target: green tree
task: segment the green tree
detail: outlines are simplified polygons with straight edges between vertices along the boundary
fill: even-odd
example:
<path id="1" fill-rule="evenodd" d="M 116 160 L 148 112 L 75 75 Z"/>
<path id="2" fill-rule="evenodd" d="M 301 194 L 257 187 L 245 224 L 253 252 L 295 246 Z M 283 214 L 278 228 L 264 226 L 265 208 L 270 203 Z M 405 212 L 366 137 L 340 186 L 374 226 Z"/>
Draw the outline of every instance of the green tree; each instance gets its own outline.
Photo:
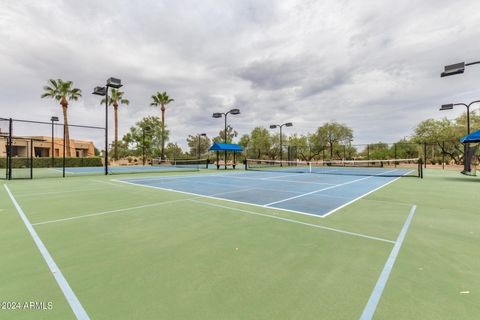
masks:
<path id="1" fill-rule="evenodd" d="M 394 155 L 395 158 L 400 159 L 408 159 L 417 158 L 419 157 L 419 153 L 418 146 L 416 143 L 410 141 L 405 138 L 398 141 L 391 146 L 390 150 L 390 154 Z"/>
<path id="2" fill-rule="evenodd" d="M 250 136 L 250 140 L 248 145 L 248 149 L 251 150 L 252 155 L 257 159 L 261 159 L 263 154 L 265 155 L 269 153 L 272 146 L 272 137 L 270 134 L 269 130 L 263 127 L 257 127 L 252 130 Z"/>
<path id="3" fill-rule="evenodd" d="M 323 152 L 324 144 L 320 141 L 318 136 L 314 134 L 300 135 L 294 134 L 288 138 L 288 143 L 294 154 L 293 156 L 300 159 L 304 161 L 311 161 L 316 158 Z"/>
<path id="4" fill-rule="evenodd" d="M 353 140 L 353 131 L 348 127 L 344 124 L 342 124 L 335 122 L 330 122 L 332 123 L 327 123 L 317 129 L 316 136 L 317 144 L 323 144 L 323 142 L 326 142 L 330 150 L 330 158 L 333 158 L 334 152 L 334 148 L 339 144 L 346 145 L 350 144 Z"/>
<path id="5" fill-rule="evenodd" d="M 164 159 L 164 152 L 165 142 L 167 139 L 165 135 L 165 110 L 167 109 L 164 107 L 175 100 L 171 98 L 167 95 L 166 91 L 162 93 L 158 92 L 156 94 L 151 96 L 152 101 L 150 105 L 156 107 L 160 106 L 161 114 L 162 135 L 161 148 L 161 158 Z"/>
<path id="6" fill-rule="evenodd" d="M 189 148 L 189 154 L 194 157 L 200 157 L 208 152 L 208 150 L 211 145 L 211 139 L 206 136 L 193 135 L 189 135 L 186 140 L 187 140 L 187 144 Z"/>
<path id="7" fill-rule="evenodd" d="M 230 125 L 227 125 L 227 139 L 226 143 L 233 143 L 234 138 L 238 136 L 238 132 L 233 129 Z M 213 142 L 222 143 L 226 142 L 225 141 L 225 133 L 224 135 L 225 130 L 221 130 L 219 133 L 219 135 L 213 138 Z"/>
<path id="8" fill-rule="evenodd" d="M 82 95 L 80 89 L 73 87 L 73 81 L 64 81 L 61 79 L 49 79 L 49 84 L 43 87 L 44 92 L 41 96 L 41 98 L 49 98 L 54 99 L 58 101 L 62 107 L 63 116 L 64 120 L 65 130 L 66 157 L 71 157 L 71 150 L 69 133 L 68 120 L 67 109 L 68 111 L 68 101 L 77 101 Z"/>
<path id="9" fill-rule="evenodd" d="M 455 126 L 457 129 L 458 136 L 461 137 L 467 135 L 467 113 L 465 112 L 456 118 L 454 122 Z M 480 130 L 480 112 L 477 110 L 472 110 L 470 113 L 470 133 Z"/>
<path id="10" fill-rule="evenodd" d="M 379 143 L 369 144 L 368 147 L 368 155 L 369 159 L 373 159 L 373 160 L 377 159 L 379 160 L 392 158 L 391 151 L 388 144 L 383 142 L 377 142 Z M 366 153 L 367 149 L 363 151 Z M 367 158 L 366 155 L 365 153 L 365 158 Z"/>
<path id="11" fill-rule="evenodd" d="M 173 143 L 171 142 L 167 144 L 166 148 L 165 153 L 168 159 L 172 160 L 175 159 L 180 159 L 184 157 L 184 155 L 183 151 L 180 146 L 176 143 Z"/>
<path id="12" fill-rule="evenodd" d="M 143 150 L 145 151 L 147 158 L 151 157 L 156 158 L 161 157 L 161 147 L 162 141 L 168 139 L 169 133 L 165 126 L 162 130 L 162 124 L 159 117 L 153 116 L 147 116 L 130 128 L 128 132 L 123 136 L 121 145 L 125 145 L 129 155 L 142 156 Z"/>
<path id="13" fill-rule="evenodd" d="M 445 118 L 440 120 L 428 119 L 417 125 L 412 141 L 419 144 L 434 145 L 442 152 L 459 164 L 463 158 L 463 147 L 459 140 L 462 135 L 459 133 L 459 129 L 455 121 Z"/>
<path id="14" fill-rule="evenodd" d="M 124 93 L 124 92 L 120 91 L 117 89 L 113 88 L 108 98 L 108 105 L 109 105 L 113 106 L 114 110 L 114 126 L 115 130 L 114 141 L 114 159 L 118 161 L 118 109 L 119 103 L 125 105 L 129 105 L 129 100 L 128 100 L 123 97 Z M 103 98 L 100 103 L 101 105 L 105 104 L 105 98 Z"/>
<path id="15" fill-rule="evenodd" d="M 239 140 L 238 144 L 243 147 L 247 156 L 247 158 L 254 158 L 255 156 L 251 154 L 251 151 L 249 147 L 250 142 L 251 138 L 249 134 L 243 134 Z"/>

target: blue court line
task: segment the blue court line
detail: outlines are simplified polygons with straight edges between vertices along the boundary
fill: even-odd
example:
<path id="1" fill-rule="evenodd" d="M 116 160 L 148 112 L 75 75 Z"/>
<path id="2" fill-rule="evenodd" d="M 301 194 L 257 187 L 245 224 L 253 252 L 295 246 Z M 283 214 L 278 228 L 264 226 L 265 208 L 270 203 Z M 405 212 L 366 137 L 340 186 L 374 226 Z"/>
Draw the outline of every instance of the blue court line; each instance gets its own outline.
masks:
<path id="1" fill-rule="evenodd" d="M 23 211 L 15 199 L 8 186 L 4 183 L 4 188 L 5 188 L 12 202 L 39 250 L 58 284 L 77 319 L 90 319 L 88 315 L 73 291 L 57 265 L 53 259 L 31 224 Z"/>
<path id="2" fill-rule="evenodd" d="M 407 232 L 416 209 L 416 205 L 413 205 L 407 218 L 397 239 L 388 259 L 376 284 L 372 292 L 368 302 L 359 320 L 368 320 L 372 319 L 385 287 L 392 269 L 397 257 Z"/>

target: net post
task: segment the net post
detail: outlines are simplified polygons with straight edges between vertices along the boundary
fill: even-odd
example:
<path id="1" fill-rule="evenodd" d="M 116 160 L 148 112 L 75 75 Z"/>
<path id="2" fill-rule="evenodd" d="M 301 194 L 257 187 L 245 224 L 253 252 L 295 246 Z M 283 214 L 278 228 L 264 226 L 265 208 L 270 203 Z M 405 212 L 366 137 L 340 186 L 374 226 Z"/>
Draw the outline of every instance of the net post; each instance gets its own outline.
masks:
<path id="1" fill-rule="evenodd" d="M 418 161 L 418 174 L 419 178 L 423 179 L 423 163 L 422 158 L 419 158 Z"/>
<path id="2" fill-rule="evenodd" d="M 307 163 L 309 164 L 309 173 L 312 173 L 312 166 L 311 162 Z"/>

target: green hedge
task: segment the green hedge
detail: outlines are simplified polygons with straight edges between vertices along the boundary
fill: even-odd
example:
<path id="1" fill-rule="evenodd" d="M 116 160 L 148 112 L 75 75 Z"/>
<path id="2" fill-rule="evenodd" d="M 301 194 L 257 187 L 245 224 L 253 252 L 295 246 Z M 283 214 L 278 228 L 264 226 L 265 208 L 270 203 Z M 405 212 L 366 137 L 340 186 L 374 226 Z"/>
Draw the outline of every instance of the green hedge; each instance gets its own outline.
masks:
<path id="1" fill-rule="evenodd" d="M 102 161 L 100 157 L 90 157 L 86 158 L 65 158 L 65 167 L 102 167 L 103 165 Z M 30 168 L 30 158 L 23 158 L 13 157 L 12 160 L 12 168 Z M 51 167 L 51 158 L 42 157 L 40 158 L 33 158 L 33 168 L 46 168 Z M 63 158 L 54 158 L 54 167 L 63 167 Z M 6 168 L 6 158 L 0 158 L 0 168 Z"/>

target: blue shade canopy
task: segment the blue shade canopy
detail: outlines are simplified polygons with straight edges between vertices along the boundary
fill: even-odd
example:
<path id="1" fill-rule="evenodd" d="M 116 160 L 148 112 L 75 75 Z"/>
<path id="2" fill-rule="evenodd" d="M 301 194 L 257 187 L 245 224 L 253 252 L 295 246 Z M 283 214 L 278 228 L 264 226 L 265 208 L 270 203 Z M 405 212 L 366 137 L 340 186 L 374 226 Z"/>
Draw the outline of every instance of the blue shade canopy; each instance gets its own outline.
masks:
<path id="1" fill-rule="evenodd" d="M 242 152 L 243 150 L 243 149 L 240 145 L 236 144 L 230 144 L 218 143 L 214 143 L 209 149 L 209 151 L 229 151 Z"/>
<path id="2" fill-rule="evenodd" d="M 461 142 L 464 143 L 473 143 L 480 142 L 480 130 L 477 131 L 472 133 L 460 139 Z"/>

